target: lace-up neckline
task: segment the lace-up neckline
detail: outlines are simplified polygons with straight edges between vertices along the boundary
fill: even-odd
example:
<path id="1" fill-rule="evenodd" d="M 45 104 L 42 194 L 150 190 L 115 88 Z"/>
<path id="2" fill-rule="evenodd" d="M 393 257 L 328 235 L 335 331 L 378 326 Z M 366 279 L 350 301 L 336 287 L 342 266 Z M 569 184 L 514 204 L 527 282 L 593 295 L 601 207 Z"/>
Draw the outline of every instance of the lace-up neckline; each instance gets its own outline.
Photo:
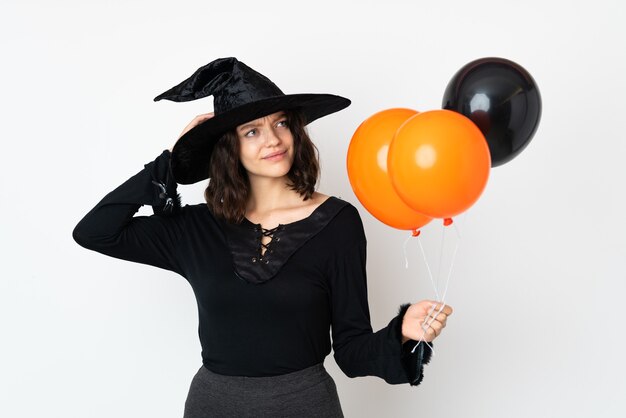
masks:
<path id="1" fill-rule="evenodd" d="M 295 252 L 305 243 L 323 229 L 346 204 L 343 200 L 331 196 L 323 202 L 307 217 L 287 224 L 280 224 L 276 227 L 269 229 L 263 228 L 261 224 L 254 223 L 245 217 L 241 224 L 235 224 L 222 221 L 220 222 L 232 255 L 234 269 L 237 276 L 250 284 L 260 284 L 266 282 L 274 277 L 291 256 Z M 271 241 L 263 243 L 263 237 L 269 237 Z"/>
<path id="2" fill-rule="evenodd" d="M 274 251 L 273 248 L 274 244 L 280 241 L 280 237 L 276 236 L 278 232 L 284 230 L 284 225 L 280 224 L 276 227 L 271 229 L 266 229 L 259 226 L 255 227 L 255 232 L 260 233 L 258 237 L 258 256 L 253 258 L 251 262 L 263 262 L 267 264 L 269 263 L 269 258 Z M 266 243 L 262 242 L 265 236 L 271 239 Z"/>
<path id="3" fill-rule="evenodd" d="M 262 228 L 262 236 L 270 238 L 270 241 L 266 244 L 261 241 L 260 255 L 263 256 L 269 249 L 271 245 L 274 241 L 274 234 L 278 231 L 281 226 L 280 225 L 274 228 L 270 229 L 268 229 Z"/>

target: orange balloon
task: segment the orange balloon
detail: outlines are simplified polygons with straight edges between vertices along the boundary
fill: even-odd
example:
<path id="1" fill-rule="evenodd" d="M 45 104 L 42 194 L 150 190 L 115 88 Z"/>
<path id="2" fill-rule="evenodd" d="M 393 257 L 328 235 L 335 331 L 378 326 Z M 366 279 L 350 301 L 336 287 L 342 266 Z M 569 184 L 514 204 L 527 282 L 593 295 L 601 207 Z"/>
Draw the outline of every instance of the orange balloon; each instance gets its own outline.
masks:
<path id="1" fill-rule="evenodd" d="M 394 228 L 405 230 L 416 230 L 430 222 L 431 218 L 423 215 L 410 208 L 398 195 L 394 189 L 387 172 L 387 162 L 389 146 L 397 129 L 409 118 L 417 114 L 415 110 L 400 108 L 393 108 L 376 113 L 364 121 L 356 130 L 351 140 L 347 155 L 347 166 L 350 183 L 358 199 L 369 212 L 380 221 Z"/>
<path id="2" fill-rule="evenodd" d="M 390 145 L 388 156 L 389 173 L 393 186 L 400 197 L 413 209 L 428 216 L 439 218 L 449 218 L 465 211 L 479 198 L 486 185 L 490 170 L 490 155 L 487 142 L 480 130 L 470 119 L 458 113 L 447 110 L 436 110 L 420 113 L 408 119 L 398 130 Z"/>

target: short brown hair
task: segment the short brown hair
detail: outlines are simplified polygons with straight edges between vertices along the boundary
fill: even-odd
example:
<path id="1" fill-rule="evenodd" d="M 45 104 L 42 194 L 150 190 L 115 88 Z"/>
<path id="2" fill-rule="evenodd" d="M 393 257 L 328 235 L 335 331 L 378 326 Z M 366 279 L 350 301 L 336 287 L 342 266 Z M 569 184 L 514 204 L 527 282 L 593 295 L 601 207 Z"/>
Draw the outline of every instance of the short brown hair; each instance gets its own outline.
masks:
<path id="1" fill-rule="evenodd" d="M 216 143 L 210 159 L 209 178 L 209 183 L 204 193 L 208 208 L 214 215 L 232 223 L 240 223 L 244 218 L 250 191 L 250 185 L 248 175 L 239 158 L 239 139 L 235 128 L 224 134 Z M 318 151 L 307 133 L 303 116 L 299 110 L 285 110 L 288 125 L 294 140 L 294 160 L 290 170 L 287 174 L 291 189 L 295 190 L 306 200 L 310 198 L 314 192 L 319 176 L 319 162 Z"/>

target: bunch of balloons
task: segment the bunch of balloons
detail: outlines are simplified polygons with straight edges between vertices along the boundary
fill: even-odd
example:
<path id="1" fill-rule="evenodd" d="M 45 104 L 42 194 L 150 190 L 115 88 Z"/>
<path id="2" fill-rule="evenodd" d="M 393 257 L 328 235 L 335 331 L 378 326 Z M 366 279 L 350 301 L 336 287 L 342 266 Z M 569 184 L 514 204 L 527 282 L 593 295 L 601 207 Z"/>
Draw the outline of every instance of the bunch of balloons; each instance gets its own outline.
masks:
<path id="1" fill-rule="evenodd" d="M 394 228 L 413 231 L 414 235 L 434 218 L 444 219 L 444 225 L 450 224 L 453 217 L 465 211 L 477 201 L 485 188 L 491 168 L 508 162 L 520 153 L 528 144 L 536 131 L 541 115 L 541 98 L 535 82 L 528 72 L 518 64 L 502 58 L 484 58 L 468 63 L 453 76 L 444 93 L 442 109 L 421 112 L 404 108 L 394 108 L 381 111 L 367 118 L 357 129 L 352 137 L 347 156 L 347 167 L 351 185 L 357 197 L 366 209 L 380 221 Z"/>

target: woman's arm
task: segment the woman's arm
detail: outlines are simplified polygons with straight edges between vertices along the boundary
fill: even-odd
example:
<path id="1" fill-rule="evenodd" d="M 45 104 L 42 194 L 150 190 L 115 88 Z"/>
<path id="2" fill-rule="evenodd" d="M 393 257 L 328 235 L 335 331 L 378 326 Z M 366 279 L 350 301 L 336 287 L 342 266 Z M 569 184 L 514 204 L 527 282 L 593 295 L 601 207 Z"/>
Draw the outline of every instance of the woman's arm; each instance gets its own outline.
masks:
<path id="1" fill-rule="evenodd" d="M 183 234 L 184 226 L 180 198 L 176 191 L 176 183 L 171 174 L 169 150 L 166 150 L 153 161 L 145 165 L 142 170 L 105 196 L 94 208 L 90 210 L 76 226 L 73 231 L 73 239 L 83 247 L 117 258 L 151 265 L 183 274 L 177 244 Z M 146 204 L 153 206 L 154 216 L 134 216 L 140 207 Z"/>
<path id="2" fill-rule="evenodd" d="M 184 214 L 186 207 L 181 208 L 180 197 L 176 191 L 177 185 L 171 170 L 171 147 L 153 161 L 144 165 L 144 169 L 104 197 L 78 224 L 73 231 L 73 239 L 83 247 L 117 258 L 147 264 L 174 271 L 184 276 L 179 254 L 180 248 L 178 244 L 184 232 Z M 191 129 L 214 116 L 213 112 L 196 116 L 182 131 L 178 139 Z M 134 216 L 140 207 L 145 204 L 152 205 L 154 216 Z"/>
<path id="3" fill-rule="evenodd" d="M 413 305 L 407 304 L 400 306 L 398 314 L 383 328 L 376 332 L 372 331 L 367 296 L 366 261 L 366 242 L 362 224 L 356 208 L 348 205 L 338 223 L 343 226 L 337 235 L 342 237 L 331 265 L 332 332 L 334 356 L 337 364 L 348 377 L 367 376 L 377 376 L 392 384 L 408 383 L 414 387 L 422 381 L 423 366 L 429 362 L 431 355 L 430 347 L 422 342 L 412 354 L 417 341 L 403 336 L 403 319 Z"/>

